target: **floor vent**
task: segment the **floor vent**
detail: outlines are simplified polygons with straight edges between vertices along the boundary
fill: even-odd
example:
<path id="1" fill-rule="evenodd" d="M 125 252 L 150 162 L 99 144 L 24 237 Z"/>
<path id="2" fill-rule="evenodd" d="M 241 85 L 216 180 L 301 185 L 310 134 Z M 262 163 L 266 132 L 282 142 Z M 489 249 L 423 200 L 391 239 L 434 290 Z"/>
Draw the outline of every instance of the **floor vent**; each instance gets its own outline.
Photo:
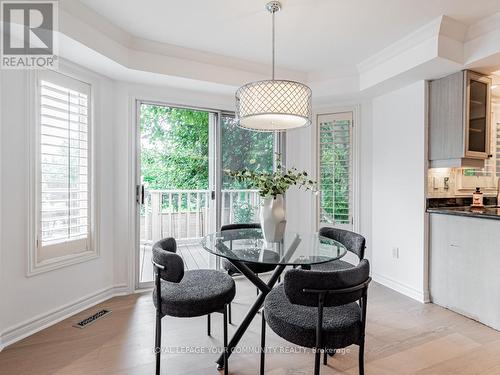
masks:
<path id="1" fill-rule="evenodd" d="M 111 310 L 109 310 L 103 309 L 92 315 L 78 322 L 74 325 L 74 327 L 79 328 L 84 328 L 89 325 L 93 323 L 97 320 L 111 313 Z"/>

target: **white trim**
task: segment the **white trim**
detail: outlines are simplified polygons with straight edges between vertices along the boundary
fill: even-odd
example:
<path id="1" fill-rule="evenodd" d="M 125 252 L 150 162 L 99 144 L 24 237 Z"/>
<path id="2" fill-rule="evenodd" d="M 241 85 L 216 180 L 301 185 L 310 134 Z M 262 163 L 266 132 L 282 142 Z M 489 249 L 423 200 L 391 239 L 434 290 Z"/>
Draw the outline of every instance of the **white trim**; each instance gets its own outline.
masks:
<path id="1" fill-rule="evenodd" d="M 139 99 L 134 95 L 128 95 L 127 99 L 129 126 L 127 127 L 129 143 L 128 144 L 129 148 L 128 157 L 129 172 L 128 181 L 128 195 L 127 204 L 128 206 L 129 250 L 128 279 L 129 289 L 136 290 L 140 289 L 138 279 L 138 262 L 139 250 L 138 245 L 140 240 L 138 230 L 140 223 L 138 220 L 138 211 L 136 201 L 136 187 L 138 175 L 138 157 L 141 156 L 137 154 L 138 142 L 138 127 L 140 126 L 137 121 L 139 114 L 136 105 Z"/>
<path id="2" fill-rule="evenodd" d="M 75 301 L 35 317 L 13 327 L 7 329 L 0 334 L 0 351 L 20 340 L 70 317 L 82 311 L 114 297 L 128 294 L 127 285 L 122 284 L 109 287 L 75 300 Z"/>
<path id="3" fill-rule="evenodd" d="M 388 277 L 381 275 L 377 273 L 373 273 L 372 277 L 374 281 L 415 300 L 422 303 L 430 303 L 429 291 L 427 289 L 422 291 Z"/>
<path id="4" fill-rule="evenodd" d="M 31 261 L 34 261 L 34 257 L 30 251 L 30 256 L 29 267 L 27 272 L 27 276 L 29 277 L 33 276 L 65 267 L 89 261 L 95 259 L 99 258 L 99 253 L 93 250 L 72 254 L 70 254 L 38 262 L 34 265 Z M 35 248 L 36 252 L 36 246 L 32 246 Z"/>
<path id="5" fill-rule="evenodd" d="M 425 108 L 424 113 L 424 154 L 425 158 L 424 161 L 423 181 L 424 196 L 419 198 L 423 200 L 423 207 L 426 207 L 427 203 L 428 189 L 429 157 L 429 95 L 430 85 L 427 80 L 424 84 L 424 104 Z M 423 254 L 423 290 L 424 288 L 423 297 L 423 302 L 426 303 L 430 302 L 430 219 L 428 213 L 424 213 L 424 231 Z"/>
<path id="6" fill-rule="evenodd" d="M 27 104 L 28 112 L 26 124 L 29 144 L 27 156 L 28 160 L 28 195 L 29 195 L 27 232 L 28 244 L 28 250 L 26 276 L 31 277 L 46 272 L 94 259 L 100 256 L 99 226 L 100 193 L 98 189 L 100 168 L 98 166 L 100 145 L 96 130 L 100 124 L 99 91 L 99 80 L 96 75 L 87 72 L 77 65 L 61 60 L 58 72 L 32 70 L 28 72 L 27 87 Z M 90 208 L 90 242 L 88 251 L 67 255 L 44 261 L 38 260 L 37 234 L 38 220 L 38 199 L 37 174 L 39 169 L 38 164 L 38 120 L 39 116 L 38 95 L 39 91 L 38 86 L 41 75 L 54 74 L 62 75 L 61 79 L 67 79 L 75 80 L 74 85 L 78 86 L 79 82 L 86 83 L 90 88 L 89 117 L 89 154 Z"/>
<path id="7" fill-rule="evenodd" d="M 435 18 L 431 21 L 384 48 L 378 51 L 364 60 L 357 64 L 357 69 L 360 74 L 373 70 L 390 60 L 399 56 L 404 52 L 416 47 L 428 40 L 436 38 L 439 35 L 440 27 L 445 16 L 440 16 Z"/>
<path id="8" fill-rule="evenodd" d="M 360 171 L 361 165 L 360 142 L 361 135 L 360 131 L 361 125 L 361 105 L 359 103 L 353 107 L 353 128 L 352 132 L 353 140 L 352 144 L 353 148 L 353 177 L 352 181 L 353 189 L 353 228 L 354 232 L 359 233 L 360 229 L 361 216 L 360 203 L 361 198 L 360 189 Z"/>
<path id="9" fill-rule="evenodd" d="M 4 170 L 3 165 L 3 141 L 5 140 L 4 133 L 3 115 L 4 115 L 3 91 L 6 85 L 2 84 L 0 86 L 0 213 L 4 211 L 3 202 L 4 178 L 3 174 Z M 6 247 L 3 243 L 3 222 L 2 217 L 4 216 L 0 214 L 0 265 L 4 265 L 4 252 Z M 0 69 L 0 83 L 3 83 L 5 71 L 6 70 Z M 0 280 L 6 280 L 3 274 L 3 267 L 0 267 Z M 2 338 L 0 334 L 0 352 L 2 347 Z M 3 319 L 3 314 L 4 313 L 0 312 L 0 319 Z"/>
<path id="10" fill-rule="evenodd" d="M 485 18 L 483 18 L 477 22 L 469 26 L 466 33 L 465 37 L 465 41 L 468 42 L 485 35 L 495 31 L 500 27 L 500 11 Z"/>
<path id="11" fill-rule="evenodd" d="M 351 131 L 352 141 L 352 151 L 351 155 L 352 169 L 352 178 L 351 182 L 352 186 L 352 211 L 351 215 L 353 220 L 352 227 L 353 231 L 359 233 L 360 229 L 360 175 L 359 177 L 361 157 L 360 156 L 360 146 L 361 106 L 358 104 L 347 106 L 335 106 L 319 108 L 313 111 L 313 118 L 314 126 L 312 128 L 314 132 L 311 138 L 312 139 L 311 146 L 313 156 L 312 160 L 313 164 L 312 169 L 316 180 L 319 180 L 318 126 L 317 119 L 319 115 L 332 114 L 336 113 L 349 112 L 353 112 L 353 122 Z M 318 230 L 320 226 L 319 217 L 319 198 L 316 198 L 312 208 L 312 215 L 315 227 L 314 230 Z"/>
<path id="12" fill-rule="evenodd" d="M 28 145 L 28 151 L 26 155 L 28 168 L 28 187 L 28 222 L 27 229 L 28 251 L 27 277 L 36 274 L 37 232 L 37 224 L 36 223 L 38 215 L 37 211 L 36 186 L 37 161 L 38 159 L 36 151 L 38 139 L 36 129 L 39 110 L 36 96 L 38 81 L 38 70 L 31 70 L 28 72 L 27 85 L 27 107 L 28 111 L 26 125 L 26 130 Z"/>
<path id="13" fill-rule="evenodd" d="M 140 116 L 139 109 L 142 104 L 145 104 L 192 110 L 203 111 L 216 116 L 217 120 L 215 126 L 211 123 L 214 120 L 210 120 L 209 131 L 220 128 L 220 120 L 223 112 L 228 112 L 221 109 L 185 104 L 176 104 L 166 101 L 154 99 L 142 99 L 137 95 L 129 95 L 128 99 L 130 111 L 129 116 L 129 120 L 132 125 L 128 127 L 131 136 L 129 142 L 131 153 L 131 176 L 129 186 L 133 196 L 131 200 L 129 215 L 132 221 L 129 224 L 129 232 L 133 237 L 131 240 L 132 246 L 130 259 L 134 260 L 129 268 L 130 277 L 129 279 L 135 290 L 142 290 L 153 287 L 153 281 L 140 282 L 139 264 L 140 256 L 139 250 L 140 240 L 140 219 L 136 196 L 136 187 L 141 184 L 140 177 L 141 172 L 140 167 L 141 148 L 140 145 Z M 210 163 L 210 168 L 214 167 L 215 171 L 213 174 L 214 182 L 209 181 L 209 191 L 212 187 L 217 193 L 218 189 L 213 185 L 219 179 L 216 175 L 220 168 L 216 168 L 212 163 L 217 163 L 217 158 L 209 157 Z M 215 216 L 210 219 L 211 226 L 216 226 L 217 214 L 217 209 L 210 210 Z M 219 147 L 220 139 L 212 139 L 213 146 Z M 216 267 L 218 267 L 218 260 L 216 260 Z"/>
<path id="14" fill-rule="evenodd" d="M 460 53 L 463 48 L 463 44 L 467 34 L 469 32 L 466 25 L 446 15 L 442 15 L 435 18 L 426 24 L 397 40 L 393 43 L 378 51 L 356 65 L 360 75 L 378 69 L 389 61 L 397 59 L 409 51 L 430 42 L 437 47 L 443 40 L 459 42 L 451 45 L 456 45 Z M 444 50 L 440 51 L 436 48 L 437 57 L 449 59 L 453 55 L 449 51 Z M 469 28 L 471 29 L 476 25 L 474 24 Z M 445 52 L 449 52 L 449 55 L 445 55 Z"/>
<path id="15" fill-rule="evenodd" d="M 141 282 L 139 269 L 140 257 L 140 219 L 139 206 L 136 197 L 136 187 L 142 183 L 140 179 L 141 175 L 141 154 L 142 148 L 140 142 L 140 106 L 145 102 L 137 98 L 131 99 L 130 104 L 132 109 L 131 118 L 133 119 L 132 124 L 132 147 L 133 151 L 132 155 L 133 163 L 133 185 L 132 187 L 134 191 L 133 216 L 134 235 L 133 244 L 133 273 L 133 283 L 135 290 L 140 290 L 152 287 L 153 285 L 153 279 L 149 282 Z"/>

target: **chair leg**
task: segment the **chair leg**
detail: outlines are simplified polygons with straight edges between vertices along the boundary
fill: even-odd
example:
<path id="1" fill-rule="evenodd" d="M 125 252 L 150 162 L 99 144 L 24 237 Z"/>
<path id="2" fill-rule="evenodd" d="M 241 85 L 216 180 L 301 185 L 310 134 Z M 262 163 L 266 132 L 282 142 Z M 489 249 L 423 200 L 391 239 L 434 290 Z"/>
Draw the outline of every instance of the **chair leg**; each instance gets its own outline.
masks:
<path id="1" fill-rule="evenodd" d="M 264 312 L 263 310 L 261 314 L 262 316 L 261 337 L 261 344 L 260 365 L 260 375 L 264 375 L 265 371 L 265 344 L 266 324 Z"/>
<path id="2" fill-rule="evenodd" d="M 327 361 L 328 353 L 327 349 L 325 349 L 323 353 L 323 365 L 327 365 L 328 363 Z"/>
<path id="3" fill-rule="evenodd" d="M 232 323 L 232 307 L 231 309 L 232 303 L 229 303 L 228 308 L 228 319 L 230 326 Z"/>
<path id="4" fill-rule="evenodd" d="M 359 375 L 364 375 L 364 338 L 362 338 L 359 347 Z"/>
<path id="5" fill-rule="evenodd" d="M 223 317 L 224 323 L 223 321 L 224 326 L 223 331 L 224 351 L 224 375 L 228 375 L 228 318 L 228 308 L 226 304 L 224 307 Z"/>
<path id="6" fill-rule="evenodd" d="M 155 344 L 156 366 L 156 372 L 155 370 L 156 375 L 160 374 L 161 352 L 161 316 L 158 310 L 157 309 L 156 319 L 156 323 Z"/>
<path id="7" fill-rule="evenodd" d="M 316 348 L 315 358 L 314 375 L 319 375 L 320 373 L 320 366 L 321 354 L 321 350 L 318 348 Z"/>
<path id="8" fill-rule="evenodd" d="M 211 316 L 209 313 L 207 316 L 207 335 L 210 336 L 211 336 Z"/>

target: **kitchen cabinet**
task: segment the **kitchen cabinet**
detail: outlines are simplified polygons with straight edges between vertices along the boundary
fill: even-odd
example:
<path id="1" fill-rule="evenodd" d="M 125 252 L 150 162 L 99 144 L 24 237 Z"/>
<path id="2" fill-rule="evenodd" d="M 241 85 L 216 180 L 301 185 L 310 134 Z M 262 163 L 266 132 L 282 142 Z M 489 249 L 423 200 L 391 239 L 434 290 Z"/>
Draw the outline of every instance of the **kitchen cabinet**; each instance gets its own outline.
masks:
<path id="1" fill-rule="evenodd" d="M 429 282 L 431 301 L 436 304 L 481 322 L 500 331 L 500 274 L 497 267 L 500 262 L 500 220 L 431 213 L 429 232 L 430 238 L 429 245 Z"/>
<path id="2" fill-rule="evenodd" d="M 490 156 L 491 132 L 491 78 L 468 70 L 464 70 L 443 78 L 431 81 L 429 85 L 429 155 L 430 167 L 465 167 L 480 168 L 484 167 L 484 161 Z"/>

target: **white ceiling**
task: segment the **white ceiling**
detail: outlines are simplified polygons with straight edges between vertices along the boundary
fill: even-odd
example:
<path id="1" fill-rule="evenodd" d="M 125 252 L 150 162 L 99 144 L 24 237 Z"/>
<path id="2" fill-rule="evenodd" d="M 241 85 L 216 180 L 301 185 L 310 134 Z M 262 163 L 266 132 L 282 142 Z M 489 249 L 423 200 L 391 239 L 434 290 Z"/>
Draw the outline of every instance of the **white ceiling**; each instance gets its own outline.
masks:
<path id="1" fill-rule="evenodd" d="M 307 72 L 331 72 L 337 76 L 356 72 L 356 65 L 373 54 L 443 14 L 453 18 L 467 25 L 500 10 L 500 0 L 282 0 L 283 8 L 277 15 L 277 64 L 281 67 Z M 261 63 L 270 63 L 270 43 L 271 17 L 264 8 L 267 0 L 175 0 L 80 0 L 86 5 L 120 28 L 137 37 Z"/>

